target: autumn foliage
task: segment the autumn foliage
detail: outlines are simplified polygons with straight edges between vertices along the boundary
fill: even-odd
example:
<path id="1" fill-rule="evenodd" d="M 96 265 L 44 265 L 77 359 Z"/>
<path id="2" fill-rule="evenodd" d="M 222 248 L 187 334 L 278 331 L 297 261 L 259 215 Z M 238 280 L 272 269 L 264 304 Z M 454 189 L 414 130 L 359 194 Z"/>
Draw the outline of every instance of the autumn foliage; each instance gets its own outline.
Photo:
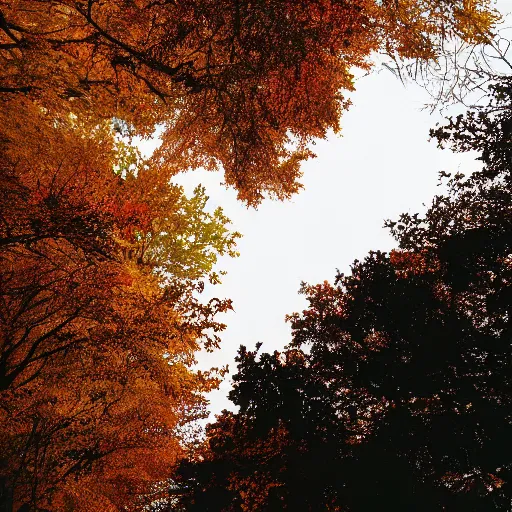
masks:
<path id="1" fill-rule="evenodd" d="M 218 347 L 223 326 L 217 315 L 231 308 L 229 299 L 200 300 L 206 283 L 219 284 L 218 255 L 236 256 L 235 244 L 239 234 L 231 231 L 221 208 L 209 211 L 205 190 L 199 186 L 190 198 L 170 179 L 179 172 L 200 168 L 224 170 L 226 184 L 235 188 L 244 203 L 255 206 L 267 195 L 286 199 L 300 188 L 300 162 L 311 156 L 310 141 L 340 127 L 340 116 L 348 104 L 344 94 L 353 88 L 353 69 L 370 70 L 374 52 L 383 52 L 397 59 L 435 60 L 445 42 L 458 38 L 475 45 L 487 41 L 497 17 L 485 0 L 383 0 L 258 0 L 244 3 L 237 0 L 0 0 L 0 511 L 121 511 L 173 505 L 168 493 L 178 478 L 176 470 L 195 434 L 194 421 L 205 416 L 205 393 L 218 385 L 223 369 L 203 373 L 193 368 L 197 351 Z M 280 503 L 285 499 L 299 501 L 287 489 L 308 481 L 303 475 L 285 468 L 299 468 L 307 457 L 338 457 L 330 442 L 341 432 L 327 383 L 319 378 L 301 392 L 311 364 L 299 348 L 265 358 L 266 371 L 286 375 L 291 401 L 278 404 L 271 410 L 285 419 L 257 422 L 258 436 L 247 446 L 253 427 L 228 414 L 208 431 L 213 450 L 197 456 L 214 464 L 218 453 L 232 449 L 233 470 L 214 480 L 245 510 L 264 509 L 267 494 Z M 407 249 L 385 263 L 406 284 L 411 276 L 427 280 L 440 269 L 436 259 L 428 260 L 428 253 Z M 326 494 L 320 482 L 310 487 L 307 500 L 336 510 L 335 480 L 323 471 L 331 486 Z M 151 157 L 144 159 L 133 144 L 134 136 L 150 137 L 158 130 L 162 143 Z M 335 315 L 339 314 L 338 290 L 325 284 L 316 291 L 321 303 Z M 255 371 L 261 363 L 255 353 L 243 352 L 239 359 Z M 389 339 L 379 329 L 369 335 L 374 347 L 386 347 Z M 252 459 L 270 469 L 250 474 L 244 464 Z M 273 382 L 261 394 L 270 406 L 276 398 Z M 300 321 L 318 322 L 314 309 Z M 301 416 L 304 403 L 312 415 L 305 423 Z M 372 431 L 369 417 L 358 436 Z M 371 406 L 380 411 L 383 401 L 376 397 Z M 457 468 L 444 477 L 460 480 Z M 440 289 L 442 301 L 451 294 Z M 240 403 L 251 403 L 240 393 Z"/>
<path id="2" fill-rule="evenodd" d="M 35 510 L 119 510 L 143 505 L 154 492 L 155 483 L 166 480 L 182 448 L 178 431 L 204 414 L 205 399 L 202 394 L 216 384 L 218 378 L 190 370 L 199 346 L 216 347 L 222 326 L 214 316 L 230 307 L 230 302 L 214 299 L 203 305 L 197 298 L 205 279 L 219 281 L 214 268 L 218 254 L 233 254 L 237 233 L 229 233 L 222 210 L 206 213 L 204 191 L 198 188 L 193 198 L 186 198 L 180 188 L 171 184 L 114 136 L 107 123 L 89 131 L 74 117 L 56 122 L 25 96 L 9 96 L 0 115 L 2 175 L 0 242 L 1 331 L 0 376 L 1 409 L 0 470 L 4 510 L 17 510 L 23 503 Z"/>
<path id="3" fill-rule="evenodd" d="M 324 137 L 330 128 L 338 132 L 340 115 L 347 105 L 343 92 L 353 89 L 353 69 L 370 69 L 372 53 L 382 51 L 396 58 L 436 59 L 444 43 L 456 38 L 475 43 L 487 41 L 496 18 L 487 0 L 384 0 L 311 0 L 300 2 L 285 0 L 260 0 L 249 2 L 230 0 L 189 0 L 176 2 L 145 0 L 85 0 L 35 1 L 17 0 L 1 3 L 0 62 L 3 72 L 0 81 L 2 95 L 24 93 L 55 115 L 69 113 L 92 116 L 92 120 L 120 118 L 138 133 L 151 134 L 158 123 L 163 129 L 161 146 L 153 158 L 170 175 L 192 168 L 224 169 L 226 183 L 236 188 L 242 201 L 256 205 L 265 194 L 284 199 L 299 190 L 300 162 L 313 154 L 306 144 L 316 137 Z"/>

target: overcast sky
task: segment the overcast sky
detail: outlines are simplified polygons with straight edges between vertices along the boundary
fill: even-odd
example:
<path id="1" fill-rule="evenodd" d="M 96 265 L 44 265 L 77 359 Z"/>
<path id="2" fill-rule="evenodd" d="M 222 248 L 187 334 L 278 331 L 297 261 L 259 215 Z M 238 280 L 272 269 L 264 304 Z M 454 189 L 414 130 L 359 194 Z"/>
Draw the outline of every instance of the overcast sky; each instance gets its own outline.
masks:
<path id="1" fill-rule="evenodd" d="M 303 190 L 290 201 L 281 203 L 267 200 L 257 210 L 248 209 L 236 200 L 236 193 L 221 186 L 222 174 L 199 171 L 182 175 L 176 180 L 190 193 L 199 182 L 205 185 L 210 199 L 208 206 L 214 208 L 220 205 L 232 222 L 232 228 L 244 234 L 238 245 L 240 258 L 222 260 L 220 267 L 228 272 L 221 285 L 214 287 L 213 295 L 232 298 L 235 311 L 227 314 L 222 319 L 228 326 L 222 335 L 222 348 L 213 354 L 199 355 L 202 367 L 229 365 L 231 375 L 236 369 L 233 359 L 240 343 L 252 348 L 258 341 L 263 342 L 263 350 L 270 351 L 283 348 L 291 339 L 290 329 L 284 318 L 286 314 L 304 309 L 307 301 L 297 293 L 302 280 L 314 284 L 334 278 L 337 268 L 346 273 L 355 258 L 362 259 L 369 250 L 391 250 L 396 244 L 383 227 L 384 219 L 396 219 L 401 212 L 422 212 L 435 195 L 442 191 L 438 186 L 438 171 L 471 172 L 479 167 L 474 155 L 462 155 L 438 149 L 434 141 L 429 142 L 429 129 L 445 118 L 438 112 L 433 114 L 422 108 L 430 99 L 425 90 L 412 84 L 405 86 L 391 73 L 385 70 L 357 80 L 355 93 L 351 94 L 353 105 L 343 116 L 341 135 L 330 134 L 327 140 L 318 142 L 314 148 L 318 156 L 304 165 Z M 230 374 L 220 388 L 210 395 L 212 413 L 233 408 L 226 396 L 230 388 Z M 502 10 L 510 10 L 511 0 L 498 2 Z"/>

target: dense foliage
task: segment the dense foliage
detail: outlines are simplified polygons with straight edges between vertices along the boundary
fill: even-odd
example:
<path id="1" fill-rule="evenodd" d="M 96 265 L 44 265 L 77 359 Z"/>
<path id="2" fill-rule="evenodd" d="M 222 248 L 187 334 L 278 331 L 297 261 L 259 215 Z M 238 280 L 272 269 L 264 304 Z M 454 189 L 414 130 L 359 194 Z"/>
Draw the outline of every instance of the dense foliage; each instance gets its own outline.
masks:
<path id="1" fill-rule="evenodd" d="M 21 96 L 4 101 L 0 119 L 2 189 L 0 199 L 0 323 L 1 327 L 0 362 L 0 494 L 3 510 L 16 510 L 23 502 L 33 510 L 117 510 L 138 505 L 158 481 L 169 477 L 177 457 L 182 453 L 180 427 L 205 414 L 204 392 L 217 384 L 217 377 L 191 371 L 195 352 L 202 346 L 213 348 L 223 327 L 214 316 L 230 307 L 230 301 L 213 300 L 204 304 L 197 299 L 206 279 L 218 281 L 215 265 L 218 254 L 236 255 L 233 248 L 238 235 L 227 230 L 228 219 L 218 210 L 212 213 L 205 211 L 206 196 L 201 188 L 190 199 L 115 137 L 107 124 L 88 131 L 77 119 L 57 122 Z"/>
<path id="2" fill-rule="evenodd" d="M 236 188 L 242 200 L 257 205 L 265 192 L 282 199 L 299 190 L 300 162 L 312 154 L 306 145 L 313 137 L 324 137 L 328 129 L 338 130 L 341 111 L 347 106 L 342 92 L 353 88 L 352 69 L 371 67 L 370 54 L 381 50 L 397 58 L 434 59 L 445 44 L 456 39 L 474 43 L 488 42 L 496 16 L 487 0 L 383 0 L 310 0 L 299 2 L 287 0 L 186 0 L 182 1 L 134 0 L 52 0 L 48 1 L 12 0 L 0 3 L 0 94 L 25 93 L 52 112 L 89 114 L 95 121 L 119 117 L 136 133 L 152 133 L 157 123 L 162 127 L 162 145 L 153 158 L 164 165 L 168 174 L 202 166 L 213 170 L 222 164 L 227 184 Z"/>
<path id="3" fill-rule="evenodd" d="M 194 420 L 205 416 L 205 393 L 217 385 L 223 371 L 198 372 L 194 367 L 197 350 L 217 348 L 223 325 L 216 316 L 232 307 L 229 299 L 200 300 L 206 283 L 219 283 L 218 255 L 236 256 L 236 238 L 221 208 L 211 212 L 202 186 L 189 198 L 169 180 L 177 173 L 201 167 L 224 170 L 226 184 L 236 188 L 242 201 L 256 206 L 266 194 L 283 200 L 299 189 L 300 162 L 312 155 L 307 143 L 339 127 L 340 115 L 347 106 L 343 93 L 353 88 L 352 69 L 371 69 L 371 52 L 380 51 L 397 58 L 434 62 L 446 43 L 457 40 L 473 44 L 488 42 L 497 17 L 487 0 L 307 0 L 299 3 L 286 0 L 0 0 L 0 511 L 122 511 L 169 505 L 169 489 L 178 488 L 188 496 L 191 487 L 168 487 L 194 433 Z M 297 340 L 287 353 L 256 357 L 255 353 L 241 351 L 239 375 L 233 397 L 241 406 L 240 415 L 226 415 L 210 431 L 210 451 L 198 456 L 223 473 L 211 480 L 224 506 L 257 510 L 266 507 L 335 507 L 341 496 L 339 472 L 326 469 L 347 456 L 346 446 L 362 446 L 386 410 L 408 411 L 412 399 L 403 394 L 378 394 L 353 368 L 380 366 L 363 352 L 352 351 L 353 366 L 330 382 L 321 372 L 349 346 L 349 335 L 359 343 L 372 333 L 377 341 L 389 324 L 376 329 L 363 306 L 378 276 L 404 297 L 416 286 L 425 295 L 436 278 L 447 283 L 436 300 L 454 315 L 454 329 L 458 328 L 461 304 L 468 302 L 469 326 L 488 288 L 507 281 L 506 235 L 497 227 L 483 235 L 501 240 L 501 250 L 467 257 L 466 285 L 453 285 L 449 245 L 424 243 L 426 251 L 406 248 L 390 257 L 375 254 L 337 287 L 311 288 L 312 310 L 293 319 Z M 323 314 L 316 318 L 315 300 L 336 304 L 353 294 L 355 309 L 336 310 L 336 322 L 332 350 L 322 351 L 312 331 L 325 328 Z M 133 136 L 151 137 L 158 129 L 163 143 L 151 158 L 143 159 L 133 145 Z M 490 458 L 473 480 L 505 489 L 505 464 L 498 476 Z M 404 217 L 403 244 L 432 236 Z M 389 332 L 374 352 L 403 363 Z M 447 478 L 459 485 L 466 480 L 455 453 L 451 473 L 433 473 L 432 479 Z M 485 381 L 491 407 L 503 410 L 500 390 Z M 492 307 L 502 315 L 486 336 L 506 322 L 501 288 Z M 444 134 L 449 139 L 472 125 L 470 119 L 455 122 Z M 358 299 L 352 281 L 360 273 L 370 286 Z M 492 261 L 501 278 L 482 277 L 478 272 Z M 456 143 L 474 146 L 481 139 L 477 131 Z M 314 460 L 315 475 L 302 472 L 307 460 Z M 478 192 L 487 183 L 475 181 L 464 190 Z M 235 453 L 232 466 L 217 461 L 228 453 Z M 479 289 L 471 295 L 465 287 L 477 277 Z M 466 410 L 479 411 L 480 403 L 472 397 Z M 483 328 L 478 322 L 474 325 L 476 344 Z M 353 425 L 341 420 L 349 409 Z M 408 373 L 397 366 L 396 380 Z M 209 497 L 202 510 L 217 505 Z M 360 313 L 365 323 L 350 324 Z M 204 471 L 193 463 L 187 471 Z M 506 420 L 496 417 L 496 430 Z M 354 404 L 345 409 L 345 395 Z M 195 505 L 206 498 L 193 495 Z"/>

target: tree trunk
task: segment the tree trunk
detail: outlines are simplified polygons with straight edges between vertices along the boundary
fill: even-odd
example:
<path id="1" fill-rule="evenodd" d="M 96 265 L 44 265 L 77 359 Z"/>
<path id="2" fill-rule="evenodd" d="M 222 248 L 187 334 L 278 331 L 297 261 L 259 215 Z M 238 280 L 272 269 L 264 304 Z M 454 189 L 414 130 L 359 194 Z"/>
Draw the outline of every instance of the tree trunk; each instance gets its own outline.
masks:
<path id="1" fill-rule="evenodd" d="M 12 488 L 8 484 L 6 478 L 0 478 L 0 512 L 13 512 L 13 492 Z"/>

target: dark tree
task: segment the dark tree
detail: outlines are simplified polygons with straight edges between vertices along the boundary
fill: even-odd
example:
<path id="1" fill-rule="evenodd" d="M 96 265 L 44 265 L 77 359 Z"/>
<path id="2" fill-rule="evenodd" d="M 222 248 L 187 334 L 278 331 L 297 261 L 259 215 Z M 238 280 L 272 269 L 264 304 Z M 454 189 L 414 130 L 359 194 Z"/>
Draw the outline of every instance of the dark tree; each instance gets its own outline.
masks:
<path id="1" fill-rule="evenodd" d="M 467 178 L 459 174 L 449 178 L 447 194 L 436 197 L 426 215 L 402 215 L 397 222 L 387 222 L 400 247 L 391 253 L 371 252 L 364 260 L 353 263 L 350 276 L 338 275 L 334 285 L 302 286 L 309 301 L 309 308 L 290 317 L 294 339 L 284 354 L 260 354 L 241 349 L 231 399 L 240 408 L 237 414 L 225 414 L 210 427 L 203 463 L 189 463 L 182 476 L 193 491 L 190 504 L 206 498 L 210 510 L 421 510 L 474 511 L 511 510 L 512 457 L 507 443 L 512 435 L 511 317 L 512 313 L 512 212 L 511 182 L 512 156 L 512 80 L 502 80 L 492 88 L 489 106 L 449 121 L 448 125 L 432 131 L 441 145 L 449 144 L 458 152 L 478 150 L 484 167 Z M 224 496 L 216 502 L 213 492 Z"/>

